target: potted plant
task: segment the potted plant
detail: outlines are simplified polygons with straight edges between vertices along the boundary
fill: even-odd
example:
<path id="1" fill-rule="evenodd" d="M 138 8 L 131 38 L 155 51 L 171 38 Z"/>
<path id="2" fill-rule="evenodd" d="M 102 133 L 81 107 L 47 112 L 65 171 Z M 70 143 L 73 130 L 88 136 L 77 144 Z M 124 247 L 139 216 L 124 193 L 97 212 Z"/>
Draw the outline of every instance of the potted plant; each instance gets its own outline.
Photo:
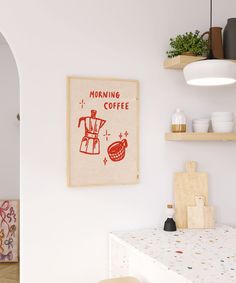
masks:
<path id="1" fill-rule="evenodd" d="M 167 52 L 168 57 L 171 58 L 179 55 L 200 56 L 205 56 L 208 54 L 209 46 L 209 42 L 200 35 L 200 31 L 196 30 L 193 34 L 193 32 L 187 32 L 183 35 L 179 35 L 175 38 L 170 38 L 170 45 L 171 49 Z"/>

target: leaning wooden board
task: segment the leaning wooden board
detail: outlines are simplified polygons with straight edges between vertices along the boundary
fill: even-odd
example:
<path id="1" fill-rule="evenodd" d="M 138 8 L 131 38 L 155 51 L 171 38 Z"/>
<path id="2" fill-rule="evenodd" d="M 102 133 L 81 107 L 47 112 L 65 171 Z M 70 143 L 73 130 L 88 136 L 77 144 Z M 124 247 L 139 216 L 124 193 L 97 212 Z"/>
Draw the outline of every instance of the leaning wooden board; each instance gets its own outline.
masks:
<path id="1" fill-rule="evenodd" d="M 214 227 L 214 208 L 211 206 L 206 206 L 204 205 L 205 201 L 203 196 L 196 196 L 195 198 L 196 206 L 190 206 L 187 208 L 188 226 L 189 229 L 213 229 Z"/>
<path id="2" fill-rule="evenodd" d="M 191 206 L 195 206 L 195 196 L 203 196 L 205 200 L 205 205 L 208 206 L 208 177 L 207 173 L 203 172 L 196 172 L 196 162 L 192 161 L 188 161 L 186 164 L 186 172 L 175 173 L 174 178 L 174 190 L 175 204 L 176 214 L 175 218 L 176 222 L 178 228 L 188 228 L 187 221 L 187 207 Z"/>

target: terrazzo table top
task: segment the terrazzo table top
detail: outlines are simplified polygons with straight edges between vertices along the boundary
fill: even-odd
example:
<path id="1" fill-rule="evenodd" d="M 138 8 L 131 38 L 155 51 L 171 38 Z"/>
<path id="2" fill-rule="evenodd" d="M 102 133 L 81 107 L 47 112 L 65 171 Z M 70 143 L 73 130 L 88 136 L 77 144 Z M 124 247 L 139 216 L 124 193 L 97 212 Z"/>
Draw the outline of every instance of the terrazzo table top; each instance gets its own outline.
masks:
<path id="1" fill-rule="evenodd" d="M 157 228 L 141 230 L 130 232 L 114 232 L 110 235 L 121 241 L 126 245 L 136 249 L 140 253 L 150 256 L 155 261 L 162 265 L 166 268 L 175 272 L 194 283 L 203 283 L 204 282 L 211 283 L 222 282 L 220 283 L 236 282 L 236 229 L 228 226 L 217 226 L 216 229 L 208 230 L 179 230 L 176 232 L 166 232 L 161 229 Z"/>

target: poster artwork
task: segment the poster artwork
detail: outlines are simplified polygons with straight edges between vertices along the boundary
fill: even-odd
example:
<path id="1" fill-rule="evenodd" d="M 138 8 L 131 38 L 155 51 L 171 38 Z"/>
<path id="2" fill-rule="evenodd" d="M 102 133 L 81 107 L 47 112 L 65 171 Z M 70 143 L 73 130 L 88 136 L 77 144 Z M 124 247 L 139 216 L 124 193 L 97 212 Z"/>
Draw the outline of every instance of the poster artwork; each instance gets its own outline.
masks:
<path id="1" fill-rule="evenodd" d="M 18 201 L 10 200 L 0 200 L 0 262 L 17 262 L 18 260 Z"/>
<path id="2" fill-rule="evenodd" d="M 126 184 L 138 183 L 138 82 L 134 81 L 110 79 L 68 78 L 68 110 L 67 108 L 68 119 L 68 186 L 75 186 Z"/>

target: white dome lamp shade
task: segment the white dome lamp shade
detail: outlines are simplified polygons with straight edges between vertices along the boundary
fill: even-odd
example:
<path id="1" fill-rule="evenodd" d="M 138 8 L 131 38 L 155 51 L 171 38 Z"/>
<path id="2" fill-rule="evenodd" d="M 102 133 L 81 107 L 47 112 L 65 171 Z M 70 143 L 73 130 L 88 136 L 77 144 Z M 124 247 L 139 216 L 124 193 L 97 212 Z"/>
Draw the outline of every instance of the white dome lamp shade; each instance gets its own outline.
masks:
<path id="1" fill-rule="evenodd" d="M 187 84 L 195 86 L 215 86 L 235 84 L 236 80 L 236 63 L 229 60 L 218 59 L 214 58 L 212 47 L 212 38 L 211 34 L 212 22 L 212 0 L 210 0 L 210 48 L 209 53 L 207 59 L 191 63 L 185 66 L 183 71 L 185 79 Z"/>
<path id="2" fill-rule="evenodd" d="M 206 60 L 199 61 L 192 63 L 188 64 L 184 69 L 184 76 L 187 84 L 195 86 L 214 86 L 227 85 L 232 84 L 236 82 L 236 64 L 232 61 L 216 59 L 208 59 Z"/>

